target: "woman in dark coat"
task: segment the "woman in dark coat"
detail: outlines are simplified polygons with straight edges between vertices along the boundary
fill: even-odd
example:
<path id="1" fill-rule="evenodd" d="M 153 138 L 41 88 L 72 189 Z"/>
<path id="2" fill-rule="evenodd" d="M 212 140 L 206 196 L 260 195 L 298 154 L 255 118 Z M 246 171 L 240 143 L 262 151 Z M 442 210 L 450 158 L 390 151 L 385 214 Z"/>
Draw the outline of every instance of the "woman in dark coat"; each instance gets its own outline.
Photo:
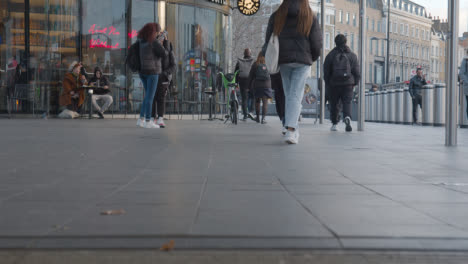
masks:
<path id="1" fill-rule="evenodd" d="M 311 66 L 319 57 L 322 45 L 322 38 L 320 26 L 317 18 L 310 7 L 308 0 L 284 0 L 279 7 L 270 17 L 267 29 L 265 41 L 262 51 L 265 55 L 268 44 L 272 35 L 278 36 L 279 44 L 279 53 L 278 62 L 283 83 L 283 87 L 285 95 L 285 120 L 284 125 L 287 129 L 285 137 L 285 142 L 291 144 L 297 144 L 299 140 L 299 131 L 298 121 L 302 107 L 301 103 L 304 95 L 304 89 L 307 76 L 311 74 Z"/>
<path id="2" fill-rule="evenodd" d="M 257 57 L 257 61 L 252 65 L 249 75 L 249 88 L 254 94 L 255 98 L 256 120 L 259 124 L 260 120 L 260 104 L 263 103 L 262 114 L 262 118 L 261 123 L 264 124 L 266 123 L 265 117 L 266 115 L 268 104 L 268 100 L 273 97 L 273 93 L 271 87 L 271 82 L 270 75 L 265 63 L 265 58 L 261 52 Z"/>

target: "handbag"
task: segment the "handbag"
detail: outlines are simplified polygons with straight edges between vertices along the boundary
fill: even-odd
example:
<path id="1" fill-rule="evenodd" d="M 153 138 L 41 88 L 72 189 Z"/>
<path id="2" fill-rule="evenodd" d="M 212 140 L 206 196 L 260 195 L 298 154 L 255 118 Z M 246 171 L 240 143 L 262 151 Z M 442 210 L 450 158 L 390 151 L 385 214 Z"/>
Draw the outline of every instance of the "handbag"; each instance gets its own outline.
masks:
<path id="1" fill-rule="evenodd" d="M 265 54 L 265 60 L 267 68 L 270 74 L 275 74 L 279 72 L 279 67 L 278 63 L 279 55 L 279 37 L 274 34 L 272 34 L 269 40 Z"/>

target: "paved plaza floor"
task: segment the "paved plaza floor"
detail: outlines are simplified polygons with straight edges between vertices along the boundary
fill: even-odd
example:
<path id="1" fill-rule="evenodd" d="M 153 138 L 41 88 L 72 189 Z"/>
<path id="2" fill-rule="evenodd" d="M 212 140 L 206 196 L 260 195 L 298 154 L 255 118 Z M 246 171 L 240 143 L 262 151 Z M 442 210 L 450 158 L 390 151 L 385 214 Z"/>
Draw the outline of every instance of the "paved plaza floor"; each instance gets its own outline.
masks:
<path id="1" fill-rule="evenodd" d="M 73 249 L 138 248 L 145 249 L 157 248 L 173 239 L 177 249 L 227 249 L 414 250 L 461 251 L 468 250 L 468 130 L 459 130 L 459 146 L 454 148 L 444 147 L 444 128 L 376 124 L 366 124 L 366 132 L 345 133 L 342 124 L 337 132 L 329 132 L 329 125 L 315 125 L 307 118 L 301 125 L 300 145 L 285 145 L 282 140 L 279 121 L 272 117 L 265 126 L 251 121 L 234 126 L 217 121 L 168 120 L 166 129 L 155 130 L 136 128 L 134 120 L 0 120 L 0 248 Z M 117 210 L 117 215 L 102 215 L 108 210 Z"/>

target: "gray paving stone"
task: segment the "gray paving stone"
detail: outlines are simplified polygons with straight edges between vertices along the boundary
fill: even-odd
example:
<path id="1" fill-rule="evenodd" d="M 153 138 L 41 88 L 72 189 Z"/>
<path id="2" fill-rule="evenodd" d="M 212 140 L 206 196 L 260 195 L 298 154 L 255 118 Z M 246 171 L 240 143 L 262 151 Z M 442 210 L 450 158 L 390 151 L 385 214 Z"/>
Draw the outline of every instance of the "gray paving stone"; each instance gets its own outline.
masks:
<path id="1" fill-rule="evenodd" d="M 35 240 L 35 247 L 105 248 L 110 246 L 134 248 L 158 245 L 173 236 L 183 248 L 306 248 L 371 249 L 462 250 L 467 248 L 468 229 L 464 207 L 468 202 L 468 189 L 459 183 L 467 182 L 468 130 L 460 130 L 459 148 L 443 147 L 443 128 L 434 128 L 367 124 L 365 133 L 330 133 L 327 126 L 314 125 L 307 119 L 301 123 L 300 145 L 289 146 L 282 143 L 279 122 L 274 121 L 262 126 L 249 122 L 236 126 L 204 121 L 168 121 L 168 127 L 160 130 L 136 129 L 134 120 L 53 120 L 0 120 L 0 144 L 10 151 L 0 154 L 0 164 L 4 172 L 0 179 L 0 247 L 28 245 Z M 127 213 L 117 216 L 102 216 L 100 211 L 123 208 Z"/>

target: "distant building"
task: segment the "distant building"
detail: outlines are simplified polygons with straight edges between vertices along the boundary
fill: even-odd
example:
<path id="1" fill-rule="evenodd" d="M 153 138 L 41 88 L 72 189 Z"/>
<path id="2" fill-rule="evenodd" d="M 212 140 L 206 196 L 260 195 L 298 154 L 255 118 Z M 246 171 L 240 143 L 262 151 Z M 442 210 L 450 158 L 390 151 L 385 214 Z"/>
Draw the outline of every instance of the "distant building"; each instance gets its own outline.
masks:
<path id="1" fill-rule="evenodd" d="M 390 0 L 390 22 L 390 79 L 391 82 L 396 80 L 407 81 L 416 73 L 416 68 L 422 68 L 425 73 L 430 72 L 431 57 L 430 53 L 431 45 L 431 35 L 432 21 L 428 16 L 425 7 L 408 0 Z M 385 12 L 388 12 L 387 8 L 387 4 L 384 4 Z M 387 3 L 388 0 L 383 0 Z"/>

